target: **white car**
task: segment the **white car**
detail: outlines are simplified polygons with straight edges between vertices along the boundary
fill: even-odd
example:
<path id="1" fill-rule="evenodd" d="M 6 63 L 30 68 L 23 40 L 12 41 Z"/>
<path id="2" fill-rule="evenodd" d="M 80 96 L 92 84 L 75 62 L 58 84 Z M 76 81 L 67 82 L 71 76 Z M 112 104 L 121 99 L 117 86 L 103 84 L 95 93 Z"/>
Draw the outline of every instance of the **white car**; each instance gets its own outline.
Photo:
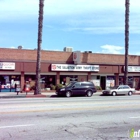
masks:
<path id="1" fill-rule="evenodd" d="M 103 91 L 102 93 L 105 95 L 105 94 L 109 94 L 115 96 L 118 94 L 126 94 L 130 96 L 134 93 L 135 93 L 135 88 L 132 88 L 127 85 L 120 85 L 118 86 L 111 87 L 108 89 Z"/>

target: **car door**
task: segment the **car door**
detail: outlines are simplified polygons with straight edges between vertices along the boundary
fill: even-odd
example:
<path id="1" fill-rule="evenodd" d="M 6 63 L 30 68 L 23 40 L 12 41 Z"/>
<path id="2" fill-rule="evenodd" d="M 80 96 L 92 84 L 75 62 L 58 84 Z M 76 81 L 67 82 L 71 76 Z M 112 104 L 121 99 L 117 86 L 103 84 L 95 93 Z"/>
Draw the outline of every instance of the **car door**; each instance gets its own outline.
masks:
<path id="1" fill-rule="evenodd" d="M 117 92 L 117 94 L 124 94 L 124 91 L 123 86 L 119 86 Z"/>
<path id="2" fill-rule="evenodd" d="M 81 89 L 81 84 L 82 83 L 78 82 L 74 84 L 72 88 L 72 91 L 73 95 L 80 95 Z"/>
<path id="3" fill-rule="evenodd" d="M 124 89 L 124 94 L 127 94 L 129 90 L 129 87 L 127 85 L 123 87 Z"/>

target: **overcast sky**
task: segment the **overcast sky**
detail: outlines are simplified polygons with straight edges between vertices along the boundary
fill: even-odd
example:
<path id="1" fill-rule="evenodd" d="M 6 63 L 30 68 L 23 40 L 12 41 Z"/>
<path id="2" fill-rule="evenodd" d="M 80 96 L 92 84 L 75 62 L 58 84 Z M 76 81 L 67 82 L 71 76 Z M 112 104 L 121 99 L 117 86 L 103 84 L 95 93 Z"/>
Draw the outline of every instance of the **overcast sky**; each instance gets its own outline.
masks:
<path id="1" fill-rule="evenodd" d="M 44 14 L 43 31 L 43 35 L 42 50 L 53 50 L 62 51 L 65 46 L 72 47 L 74 51 L 80 50 L 81 51 L 91 51 L 94 53 L 105 53 L 124 54 L 125 49 L 124 48 L 125 44 L 124 40 L 125 20 L 125 0 L 45 0 L 44 5 Z M 0 0 L 0 47 L 5 48 L 16 48 L 20 45 L 22 45 L 24 49 L 33 49 L 37 48 L 38 17 L 39 4 L 39 0 Z M 138 0 L 130 0 L 130 23 L 129 54 L 140 55 L 140 9 L 140 5 Z"/>

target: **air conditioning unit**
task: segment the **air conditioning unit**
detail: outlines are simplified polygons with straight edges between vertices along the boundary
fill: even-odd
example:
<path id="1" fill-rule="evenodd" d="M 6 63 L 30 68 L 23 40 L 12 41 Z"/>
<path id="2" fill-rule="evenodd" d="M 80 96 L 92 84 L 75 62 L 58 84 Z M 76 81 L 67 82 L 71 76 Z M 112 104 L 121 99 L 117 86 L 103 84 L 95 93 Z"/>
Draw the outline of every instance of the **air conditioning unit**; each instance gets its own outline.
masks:
<path id="1" fill-rule="evenodd" d="M 72 52 L 72 47 L 65 47 L 64 50 L 66 52 Z"/>
<path id="2" fill-rule="evenodd" d="M 92 53 L 92 51 L 85 51 L 85 53 Z"/>
<path id="3" fill-rule="evenodd" d="M 20 44 L 20 46 L 18 46 L 18 49 L 22 49 L 23 48 Z"/>

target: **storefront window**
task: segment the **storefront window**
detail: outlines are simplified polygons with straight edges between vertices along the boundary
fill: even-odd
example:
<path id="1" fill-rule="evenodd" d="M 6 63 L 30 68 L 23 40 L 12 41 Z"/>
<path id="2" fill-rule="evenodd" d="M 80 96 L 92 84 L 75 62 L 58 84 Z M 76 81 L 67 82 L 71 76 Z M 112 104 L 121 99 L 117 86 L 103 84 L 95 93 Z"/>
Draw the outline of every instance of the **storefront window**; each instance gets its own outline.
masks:
<path id="1" fill-rule="evenodd" d="M 132 77 L 128 77 L 128 85 L 131 87 L 133 87 L 133 77 L 131 76 Z"/>
<path id="2" fill-rule="evenodd" d="M 40 81 L 43 87 L 46 88 L 50 88 L 51 85 L 55 85 L 56 76 L 54 75 L 41 75 L 41 81 Z"/>
<path id="3" fill-rule="evenodd" d="M 18 75 L 0 75 L 0 82 L 1 92 L 6 92 L 15 91 L 15 84 L 21 85 L 20 84 L 20 76 Z"/>
<path id="4" fill-rule="evenodd" d="M 25 82 L 27 81 L 31 82 L 29 81 L 35 81 L 36 77 L 35 75 L 25 75 Z"/>
<path id="5" fill-rule="evenodd" d="M 14 75 L 13 75 L 11 77 L 11 88 L 15 88 L 15 84 L 20 85 L 20 76 Z"/>
<path id="6" fill-rule="evenodd" d="M 106 88 L 113 87 L 115 86 L 115 76 L 107 76 L 106 81 Z"/>
<path id="7" fill-rule="evenodd" d="M 66 85 L 72 81 L 78 81 L 78 76 L 76 75 L 61 75 L 60 78 L 60 83 L 64 85 Z"/>
<path id="8" fill-rule="evenodd" d="M 131 87 L 133 87 L 133 78 L 134 77 L 130 76 L 128 78 L 128 85 Z M 119 79 L 119 85 L 123 85 L 124 83 L 124 76 L 120 76 Z"/>
<path id="9" fill-rule="evenodd" d="M 40 83 L 41 89 L 50 88 L 50 85 L 55 85 L 55 78 L 56 80 L 55 75 L 41 75 L 40 79 Z M 35 86 L 35 84 L 36 76 L 34 75 L 25 75 L 25 83 L 27 80 L 30 84 L 30 86 L 31 88 Z"/>
<path id="10" fill-rule="evenodd" d="M 100 86 L 100 76 L 98 75 L 93 75 L 92 74 L 91 79 L 90 81 L 94 83 L 95 86 Z"/>
<path id="11" fill-rule="evenodd" d="M 10 89 L 11 85 L 10 87 L 10 76 L 7 76 L 3 75 L 5 76 L 0 76 L 0 81 L 1 89 Z"/>

